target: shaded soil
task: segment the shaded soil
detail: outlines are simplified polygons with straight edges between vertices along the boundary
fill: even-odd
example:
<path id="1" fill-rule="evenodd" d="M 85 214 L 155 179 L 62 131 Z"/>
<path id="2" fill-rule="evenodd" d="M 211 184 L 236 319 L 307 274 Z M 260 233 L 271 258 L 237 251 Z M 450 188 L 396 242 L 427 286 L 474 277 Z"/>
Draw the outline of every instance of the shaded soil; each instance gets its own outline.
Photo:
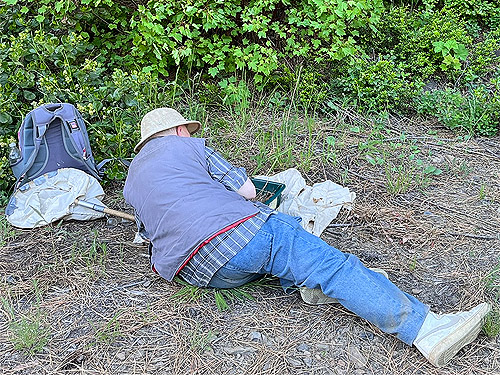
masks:
<path id="1" fill-rule="evenodd" d="M 132 244 L 135 229 L 131 223 L 102 220 L 83 223 L 65 222 L 29 231 L 4 231 L 0 257 L 0 289 L 2 300 L 0 319 L 0 373 L 5 374 L 392 374 L 500 374 L 500 338 L 481 335 L 474 343 L 465 347 L 444 370 L 432 367 L 417 351 L 355 316 L 340 305 L 310 306 L 302 302 L 298 293 L 285 294 L 274 279 L 266 279 L 246 289 L 254 299 L 226 298 L 230 309 L 219 311 L 212 291 L 202 291 L 165 281 L 149 271 L 146 247 Z M 342 141 L 335 164 L 319 160 L 305 173 L 309 183 L 330 179 L 348 187 L 357 194 L 354 210 L 342 212 L 322 236 L 331 245 L 358 256 L 366 265 L 385 269 L 395 284 L 431 306 L 435 312 L 451 312 L 470 308 L 485 300 L 498 306 L 500 289 L 498 269 L 500 262 L 500 138 L 463 140 L 442 128 L 433 136 L 423 136 L 434 124 L 414 123 L 406 119 L 390 119 L 387 125 L 396 140 L 403 134 L 419 151 L 419 158 L 443 171 L 422 181 L 410 162 L 403 163 L 410 178 L 408 189 L 397 194 L 388 193 L 388 169 L 383 165 L 372 165 L 358 145 L 371 138 L 367 134 L 335 129 L 327 122 L 321 123 L 324 134 L 333 134 Z M 45 328 L 36 330 L 38 337 L 47 336 L 46 343 L 34 354 L 16 346 L 16 323 L 22 322 L 38 322 Z M 385 155 L 385 165 L 402 160 L 397 154 L 409 151 L 386 140 L 373 146 Z M 113 208 L 131 212 L 120 195 L 120 185 L 109 186 L 105 203 Z M 252 159 L 232 159 L 252 169 Z"/>

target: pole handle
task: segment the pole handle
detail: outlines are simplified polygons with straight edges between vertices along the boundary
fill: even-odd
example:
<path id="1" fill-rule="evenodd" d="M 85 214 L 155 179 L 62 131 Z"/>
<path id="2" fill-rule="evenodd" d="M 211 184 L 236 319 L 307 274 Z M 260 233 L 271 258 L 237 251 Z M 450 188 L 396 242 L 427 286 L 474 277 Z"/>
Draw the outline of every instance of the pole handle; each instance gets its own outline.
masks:
<path id="1" fill-rule="evenodd" d="M 135 222 L 135 218 L 134 216 L 118 210 L 110 209 L 106 207 L 88 202 L 82 200 L 76 199 L 75 202 L 76 205 L 80 205 L 87 208 L 91 209 L 95 211 L 102 212 L 106 214 L 122 218 L 130 221 Z"/>
<path id="2" fill-rule="evenodd" d="M 115 210 L 114 209 L 104 208 L 103 212 L 110 215 L 123 218 L 124 219 L 134 222 L 135 222 L 135 218 L 134 216 L 121 211 Z"/>

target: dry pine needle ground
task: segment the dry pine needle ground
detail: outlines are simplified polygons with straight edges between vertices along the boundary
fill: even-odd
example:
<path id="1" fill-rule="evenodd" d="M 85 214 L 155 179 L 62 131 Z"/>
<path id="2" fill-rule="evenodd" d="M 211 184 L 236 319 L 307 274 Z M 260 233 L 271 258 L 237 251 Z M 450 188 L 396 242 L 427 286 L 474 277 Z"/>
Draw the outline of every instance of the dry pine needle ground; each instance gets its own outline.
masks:
<path id="1" fill-rule="evenodd" d="M 253 299 L 227 300 L 230 308 L 224 311 L 217 309 L 213 293 L 187 292 L 199 297 L 190 298 L 173 297 L 186 286 L 164 281 L 149 271 L 146 247 L 133 245 L 134 226 L 124 223 L 108 227 L 105 220 L 83 223 L 67 222 L 29 231 L 12 230 L 3 221 L 2 246 L 0 250 L 0 289 L 2 301 L 0 319 L 0 373 L 5 374 L 412 374 L 500 374 L 500 340 L 484 334 L 460 352 L 447 368 L 437 370 L 428 364 L 414 348 L 410 348 L 339 306 L 307 306 L 297 294 L 285 295 L 275 280 L 269 279 L 249 289 Z M 226 140 L 239 139 L 249 152 L 225 153 L 235 163 L 262 174 L 296 165 L 311 183 L 329 179 L 347 186 L 358 195 L 352 212 L 343 212 L 322 235 L 329 244 L 357 255 L 366 265 L 384 268 L 396 285 L 430 305 L 435 311 L 450 312 L 469 308 L 485 300 L 498 305 L 500 289 L 499 255 L 500 245 L 500 142 L 498 138 L 465 140 L 443 129 L 430 136 L 422 136 L 433 126 L 410 120 L 389 118 L 384 126 L 384 137 L 378 142 L 368 121 L 346 112 L 334 118 L 316 122 L 314 129 L 299 126 L 306 120 L 296 119 L 297 128 L 280 144 L 278 137 L 270 147 L 292 146 L 291 152 L 263 162 L 258 151 L 262 145 L 252 126 L 268 126 L 271 132 L 279 130 L 280 122 L 269 115 L 268 125 L 252 118 L 239 134 L 220 132 L 218 141 L 207 131 L 206 136 L 217 146 L 224 148 Z M 107 203 L 113 208 L 128 210 L 119 193 L 122 186 L 108 187 Z M 400 153 L 415 153 L 422 162 L 439 169 L 443 173 L 424 175 L 420 166 Z M 325 138 L 335 137 L 335 148 L 328 149 Z M 364 130 L 352 131 L 352 124 L 360 124 Z"/>

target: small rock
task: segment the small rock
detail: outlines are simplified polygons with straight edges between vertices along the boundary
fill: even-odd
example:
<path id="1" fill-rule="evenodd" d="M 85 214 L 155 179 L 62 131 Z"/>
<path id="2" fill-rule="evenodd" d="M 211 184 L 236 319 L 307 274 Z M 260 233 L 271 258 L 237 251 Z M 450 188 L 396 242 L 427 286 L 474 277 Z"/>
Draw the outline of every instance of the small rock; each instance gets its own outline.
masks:
<path id="1" fill-rule="evenodd" d="M 372 340 L 373 340 L 374 336 L 375 335 L 371 332 L 364 331 L 360 333 L 359 336 L 361 339 Z"/>
<path id="2" fill-rule="evenodd" d="M 236 355 L 251 354 L 255 352 L 256 351 L 254 348 L 250 347 L 227 347 L 223 348 L 224 352 L 230 355 Z"/>
<path id="3" fill-rule="evenodd" d="M 151 280 L 145 280 L 143 284 L 144 287 L 147 288 L 151 285 Z"/>
<path id="4" fill-rule="evenodd" d="M 434 80 L 430 79 L 432 80 L 427 81 L 423 89 L 425 91 L 430 91 L 434 90 L 438 88 L 438 83 Z"/>
<path id="5" fill-rule="evenodd" d="M 351 346 L 348 351 L 349 356 L 350 358 L 350 362 L 352 362 L 356 368 L 362 368 L 366 367 L 367 362 L 367 358 L 361 353 L 357 347 L 353 346 Z"/>
<path id="6" fill-rule="evenodd" d="M 201 313 L 196 309 L 191 307 L 188 309 L 188 313 L 191 318 L 195 318 Z"/>
<path id="7" fill-rule="evenodd" d="M 326 344 L 316 344 L 315 346 L 317 350 L 322 351 L 328 351 L 330 348 L 330 346 Z"/>
<path id="8" fill-rule="evenodd" d="M 432 159 L 433 164 L 440 164 L 444 162 L 445 161 L 445 157 L 441 155 L 436 155 L 438 156 L 434 156 Z"/>
<path id="9" fill-rule="evenodd" d="M 8 275 L 6 278 L 6 282 L 9 284 L 15 284 L 18 280 L 18 278 L 17 277 L 12 275 Z"/>
<path id="10" fill-rule="evenodd" d="M 256 331 L 252 331 L 249 335 L 250 340 L 254 342 L 261 342 L 263 341 L 261 332 Z"/>
<path id="11" fill-rule="evenodd" d="M 299 360 L 289 357 L 286 358 L 286 359 L 289 364 L 293 367 L 298 368 L 298 367 L 302 367 L 302 362 Z"/>
<path id="12" fill-rule="evenodd" d="M 307 367 L 311 367 L 312 365 L 313 360 L 310 356 L 305 356 L 307 357 L 303 358 L 303 361 Z"/>
<path id="13" fill-rule="evenodd" d="M 302 343 L 297 346 L 297 350 L 302 352 L 309 351 L 310 348 L 309 345 L 305 344 L 306 343 Z"/>
<path id="14" fill-rule="evenodd" d="M 121 352 L 119 352 L 118 354 L 117 352 L 116 358 L 121 361 L 125 360 L 126 356 L 125 353 Z"/>
<path id="15" fill-rule="evenodd" d="M 106 226 L 108 228 L 113 228 L 117 226 L 118 224 L 118 220 L 116 219 L 117 218 L 111 217 L 107 219 Z"/>
<path id="16" fill-rule="evenodd" d="M 413 295 L 417 295 L 421 293 L 422 291 L 422 289 L 417 288 L 413 288 L 411 291 Z"/>

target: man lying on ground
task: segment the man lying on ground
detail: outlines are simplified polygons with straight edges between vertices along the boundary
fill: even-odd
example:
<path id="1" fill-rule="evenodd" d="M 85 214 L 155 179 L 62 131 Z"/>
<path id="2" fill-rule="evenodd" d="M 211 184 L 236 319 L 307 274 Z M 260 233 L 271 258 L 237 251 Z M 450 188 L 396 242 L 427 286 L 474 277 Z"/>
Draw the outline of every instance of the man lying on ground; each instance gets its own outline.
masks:
<path id="1" fill-rule="evenodd" d="M 379 327 L 382 331 L 395 334 L 397 338 L 409 345 L 414 345 L 434 366 L 443 366 L 464 346 L 473 341 L 478 335 L 484 318 L 491 308 L 486 302 L 469 311 L 439 315 L 429 311 L 429 307 L 410 295 L 400 290 L 380 271 L 368 269 L 353 255 L 343 253 L 303 229 L 299 223 L 300 219 L 276 212 L 260 202 L 250 201 L 256 196 L 255 188 L 244 169 L 234 167 L 218 153 L 205 145 L 204 139 L 190 137 L 202 126 L 199 122 L 186 120 L 174 109 L 160 108 L 147 113 L 141 121 L 141 140 L 135 149 L 138 153 L 131 164 L 124 189 L 124 197 L 134 208 L 150 239 L 152 269 L 164 278 L 170 281 L 177 275 L 189 283 L 201 287 L 232 288 L 248 283 L 267 273 L 278 277 L 284 289 L 293 286 L 305 287 L 313 293 L 310 301 L 321 299 L 329 301 L 336 300 L 349 310 Z"/>

